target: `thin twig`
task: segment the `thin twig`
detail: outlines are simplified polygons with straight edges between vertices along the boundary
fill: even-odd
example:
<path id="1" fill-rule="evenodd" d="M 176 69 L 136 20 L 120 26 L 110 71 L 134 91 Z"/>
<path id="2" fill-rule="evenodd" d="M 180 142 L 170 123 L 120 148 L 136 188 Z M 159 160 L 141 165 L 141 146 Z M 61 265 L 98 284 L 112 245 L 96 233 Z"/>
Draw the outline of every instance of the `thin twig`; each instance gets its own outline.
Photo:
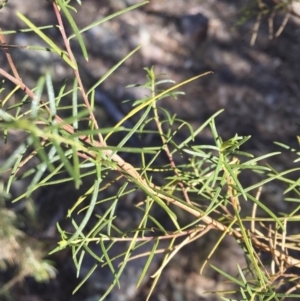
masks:
<path id="1" fill-rule="evenodd" d="M 3 45 L 3 48 L 6 54 L 7 60 L 10 66 L 15 77 L 21 81 L 23 80 L 20 77 L 14 64 L 10 54 L 8 50 L 7 44 L 4 37 L 2 33 L 2 29 L 0 27 L 0 40 Z"/>
<path id="2" fill-rule="evenodd" d="M 60 31 L 67 51 L 69 58 L 76 67 L 77 63 L 72 52 L 69 41 L 66 35 L 65 29 L 62 20 L 61 15 L 58 8 L 56 1 L 53 0 L 52 3 L 53 3 L 54 11 L 56 15 L 58 22 Z M 96 119 L 83 86 L 79 72 L 78 68 L 74 68 L 74 73 L 78 83 L 81 93 L 82 96 L 87 109 L 90 115 L 91 120 L 93 123 L 95 129 L 99 129 L 99 127 Z M 106 145 L 106 144 L 101 134 L 101 133 L 98 134 L 99 140 L 102 144 Z"/>
<path id="3" fill-rule="evenodd" d="M 163 148 L 167 156 L 174 173 L 179 179 L 179 174 L 174 160 L 173 157 L 166 140 L 164 134 L 160 120 L 156 104 L 156 102 L 154 102 L 152 106 L 153 107 L 154 117 L 155 122 L 164 147 Z M 187 192 L 187 189 L 182 182 L 183 181 L 178 181 L 178 183 L 180 187 L 183 194 L 184 198 L 188 204 L 192 204 L 190 200 L 189 196 Z M 155 79 L 152 79 L 152 97 L 155 97 L 155 82 L 154 84 Z"/>

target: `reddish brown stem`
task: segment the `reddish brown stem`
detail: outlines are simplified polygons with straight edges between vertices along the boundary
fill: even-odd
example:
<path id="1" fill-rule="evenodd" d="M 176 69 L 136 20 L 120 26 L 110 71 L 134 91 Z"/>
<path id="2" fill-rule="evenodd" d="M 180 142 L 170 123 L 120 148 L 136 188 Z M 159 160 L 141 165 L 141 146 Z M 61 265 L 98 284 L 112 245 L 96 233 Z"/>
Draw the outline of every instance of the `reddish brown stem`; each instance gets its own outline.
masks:
<path id="1" fill-rule="evenodd" d="M 58 22 L 60 31 L 67 51 L 69 58 L 76 67 L 77 65 L 76 61 L 74 58 L 73 52 L 72 52 L 69 41 L 66 35 L 65 29 L 63 24 L 60 12 L 57 5 L 56 1 L 53 0 L 52 3 L 53 3 L 54 11 L 56 15 Z M 79 72 L 78 68 L 74 68 L 73 70 L 79 86 L 81 94 L 83 98 L 85 105 L 89 112 L 91 121 L 93 122 L 94 126 L 95 129 L 99 129 L 99 127 L 96 119 L 91 107 L 87 96 L 84 89 Z M 100 141 L 103 145 L 107 145 L 106 144 L 101 134 L 99 132 L 98 136 Z"/>

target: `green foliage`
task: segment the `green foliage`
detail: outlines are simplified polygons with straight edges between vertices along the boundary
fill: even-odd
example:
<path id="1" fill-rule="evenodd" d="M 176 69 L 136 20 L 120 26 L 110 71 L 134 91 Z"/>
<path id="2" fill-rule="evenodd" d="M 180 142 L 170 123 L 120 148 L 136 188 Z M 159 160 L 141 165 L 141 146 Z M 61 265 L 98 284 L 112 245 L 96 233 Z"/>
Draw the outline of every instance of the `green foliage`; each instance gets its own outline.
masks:
<path id="1" fill-rule="evenodd" d="M 12 286 L 21 281 L 26 277 L 33 277 L 36 281 L 41 282 L 48 281 L 56 276 L 56 270 L 53 266 L 52 262 L 43 258 L 47 255 L 42 250 L 42 245 L 37 241 L 31 238 L 24 232 L 18 229 L 21 218 L 12 210 L 5 207 L 5 199 L 9 199 L 9 195 L 4 191 L 3 183 L 1 183 L 0 194 L 0 248 L 1 252 L 0 259 L 0 271 L 4 271 L 13 266 L 18 268 L 14 276 L 7 282 L 1 285 L 0 295 L 7 294 L 7 292 Z"/>
<path id="2" fill-rule="evenodd" d="M 252 36 L 250 43 L 253 46 L 259 33 L 259 29 L 262 21 L 266 19 L 268 23 L 269 35 L 269 39 L 278 38 L 283 31 L 291 15 L 294 15 L 299 18 L 300 16 L 294 12 L 293 5 L 300 0 L 274 0 L 270 1 L 266 0 L 248 0 L 242 12 L 240 19 L 239 24 L 242 24 L 250 20 L 256 19 L 253 29 Z M 283 15 L 284 17 L 279 27 L 277 29 L 274 25 L 274 20 L 277 15 Z"/>
<path id="3" fill-rule="evenodd" d="M 18 16 L 27 26 L 26 30 L 34 31 L 66 65 L 75 72 L 71 87 L 62 86 L 57 93 L 53 87 L 51 74 L 47 73 L 38 80 L 36 87 L 32 90 L 23 83 L 18 75 L 16 66 L 10 61 L 11 69 L 16 71 L 12 75 L 0 68 L 0 74 L 19 88 L 27 95 L 26 101 L 19 100 L 11 106 L 8 101 L 18 90 L 14 90 L 1 102 L 0 119 L 0 128 L 8 142 L 13 132 L 25 133 L 26 138 L 0 168 L 1 175 L 6 179 L 2 194 L 8 196 L 12 189 L 12 184 L 21 179 L 30 181 L 27 191 L 15 197 L 13 202 L 34 198 L 34 193 L 44 187 L 58 185 L 62 183 L 73 183 L 75 189 L 84 188 L 79 198 L 70 200 L 72 204 L 68 211 L 69 226 L 67 231 L 61 224 L 57 223 L 60 240 L 51 254 L 69 248 L 79 277 L 84 257 L 90 255 L 94 260 L 94 264 L 73 291 L 78 290 L 99 266 L 108 266 L 114 279 L 101 300 L 105 298 L 116 285 L 121 286 L 120 278 L 128 263 L 139 256 L 146 256 L 147 259 L 137 282 L 138 287 L 148 272 L 151 262 L 158 252 L 164 254 L 161 265 L 153 275 L 153 281 L 148 298 L 153 291 L 164 268 L 182 248 L 215 230 L 222 234 L 206 261 L 217 251 L 224 236 L 231 236 L 236 240 L 245 256 L 245 267 L 237 266 L 237 275 L 230 275 L 216 267 L 212 267 L 218 272 L 233 283 L 235 297 L 241 296 L 245 300 L 277 300 L 291 295 L 277 292 L 281 288 L 276 280 L 281 279 L 281 284 L 296 283 L 293 275 L 288 273 L 288 267 L 300 267 L 299 261 L 288 254 L 289 250 L 299 250 L 299 238 L 288 234 L 288 225 L 298 220 L 299 205 L 290 212 L 280 213 L 274 212 L 260 197 L 260 192 L 267 183 L 277 181 L 287 186 L 286 193 L 293 193 L 298 197 L 288 200 L 296 202 L 299 195 L 299 182 L 287 177 L 290 173 L 299 172 L 299 168 L 279 172 L 264 163 L 270 156 L 277 156 L 279 152 L 272 153 L 257 157 L 241 149 L 250 137 L 235 136 L 225 141 L 219 136 L 215 120 L 221 111 L 216 113 L 196 129 L 162 107 L 164 98 L 168 97 L 174 100 L 182 93 L 177 89 L 210 73 L 202 74 L 177 84 L 163 75 L 156 75 L 153 67 L 145 68 L 145 82 L 142 86 L 150 91 L 147 96 L 134 102 L 132 110 L 112 128 L 99 128 L 94 112 L 93 100 L 95 89 L 113 73 L 122 63 L 136 52 L 138 47 L 113 67 L 86 92 L 81 80 L 76 61 L 69 43 L 71 38 L 77 39 L 84 58 L 89 59 L 82 35 L 85 31 L 144 3 L 139 4 L 99 21 L 84 29 L 79 29 L 71 13 L 76 12 L 70 1 L 59 0 L 53 3 L 63 41 L 65 50 L 23 15 L 18 12 Z M 26 262 L 19 262 L 22 277 L 32 275 L 40 282 L 54 276 L 54 268 L 40 255 L 36 257 L 30 248 L 25 248 Z M 122 228 L 116 221 L 119 213 L 117 207 L 126 197 L 139 193 L 143 200 L 132 205 L 132 209 L 140 212 L 138 223 Z M 11 242 L 24 235 L 15 227 L 16 215 L 2 205 L 0 221 L 4 223 L 0 229 L 0 240 L 6 240 L 5 245 L 9 248 Z M 136 133 L 145 138 L 149 133 L 158 136 L 161 142 L 160 146 L 131 147 L 126 144 Z M 60 117 L 61 100 L 71 94 L 72 117 Z M 196 139 L 206 127 L 210 129 L 213 141 L 210 145 L 196 145 Z M 121 131 L 127 134 L 115 147 L 107 143 L 109 137 L 116 135 Z M 134 166 L 123 159 L 121 153 L 130 154 L 140 158 L 140 165 Z M 127 250 L 111 256 L 111 249 L 123 242 L 128 242 Z M 257 182 L 251 185 L 242 180 L 242 174 L 256 174 Z M 261 259 L 260 252 L 270 253 L 272 258 L 271 270 Z M 61 16 L 66 19 L 73 31 L 67 38 Z M 138 120 L 132 128 L 126 128 L 125 121 L 136 116 Z M 186 139 L 178 141 L 176 133 L 184 131 Z M 162 211 L 168 221 L 162 221 L 155 215 Z M 4 269 L 11 258 L 5 257 L 0 263 Z M 85 118 L 89 120 L 84 129 L 79 126 Z M 178 218 L 182 211 L 189 219 Z M 168 241 L 168 246 L 161 247 L 161 241 Z M 215 292 L 225 297 L 228 292 Z M 141 251 L 146 244 L 149 251 Z M 253 209 L 249 217 L 249 207 Z"/>
<path id="4" fill-rule="evenodd" d="M 8 0 L 1 0 L 0 5 L 0 10 L 2 8 L 7 4 Z"/>

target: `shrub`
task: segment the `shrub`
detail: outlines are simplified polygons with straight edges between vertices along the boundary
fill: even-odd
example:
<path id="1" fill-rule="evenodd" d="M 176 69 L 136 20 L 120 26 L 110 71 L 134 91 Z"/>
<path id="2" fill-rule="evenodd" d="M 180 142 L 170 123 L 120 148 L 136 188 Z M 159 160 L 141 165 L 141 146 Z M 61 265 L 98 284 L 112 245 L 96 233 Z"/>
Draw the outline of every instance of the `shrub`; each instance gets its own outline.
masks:
<path id="1" fill-rule="evenodd" d="M 23 82 L 9 53 L 9 45 L 5 45 L 4 32 L 1 39 L 12 74 L 0 67 L 0 74 L 14 85 L 1 102 L 0 127 L 6 143 L 14 133 L 21 133 L 24 138 L 2 165 L 0 169 L 3 181 L 3 195 L 9 197 L 14 184 L 21 179 L 30 181 L 26 191 L 13 198 L 13 202 L 34 198 L 35 194 L 44 187 L 50 186 L 54 190 L 62 184 L 72 183 L 81 196 L 67 200 L 70 205 L 67 216 L 71 223 L 56 223 L 60 238 L 57 246 L 50 254 L 67 249 L 71 250 L 78 277 L 86 257 L 92 258 L 94 263 L 74 291 L 78 290 L 99 266 L 107 266 L 113 277 L 111 284 L 101 298 L 102 301 L 119 282 L 121 275 L 132 260 L 145 257 L 144 265 L 135 285 L 140 285 L 146 276 L 152 260 L 158 254 L 163 254 L 160 266 L 152 276 L 153 280 L 148 296 L 152 293 L 164 268 L 182 248 L 206 236 L 213 231 L 221 233 L 203 266 L 202 270 L 225 237 L 230 236 L 235 239 L 245 257 L 245 266 L 237 265 L 237 275 L 230 275 L 216 266 L 211 267 L 233 283 L 234 291 L 217 292 L 227 301 L 226 292 L 246 300 L 267 300 L 299 296 L 284 290 L 288 282 L 291 291 L 297 284 L 297 280 L 290 268 L 299 268 L 300 261 L 289 254 L 293 250 L 299 250 L 298 236 L 289 234 L 290 225 L 298 219 L 298 205 L 290 212 L 278 213 L 269 208 L 261 198 L 260 192 L 268 182 L 280 182 L 286 185 L 285 194 L 295 195 L 288 200 L 298 202 L 299 181 L 287 177 L 299 168 L 279 172 L 264 163 L 266 159 L 279 153 L 270 153 L 257 157 L 240 149 L 250 137 L 235 136 L 225 141 L 219 135 L 214 119 L 222 112 L 217 112 L 195 130 L 189 123 L 171 114 L 161 106 L 161 100 L 167 97 L 177 98 L 181 93 L 178 89 L 210 73 L 205 73 L 177 84 L 163 75 L 156 75 L 153 67 L 145 68 L 145 82 L 142 86 L 149 91 L 149 95 L 132 103 L 132 110 L 112 128 L 100 128 L 95 117 L 95 90 L 126 60 L 139 50 L 138 46 L 86 91 L 69 40 L 76 38 L 84 58 L 89 58 L 83 37 L 84 32 L 111 18 L 144 4 L 137 4 L 82 29 L 78 28 L 71 12 L 76 9 L 68 1 L 58 0 L 52 2 L 64 47 L 46 35 L 43 29 L 36 26 L 22 14 L 18 13 L 19 18 L 48 45 L 45 51 L 50 51 L 59 57 L 73 72 L 72 85 L 63 84 L 59 89 L 54 88 L 51 73 L 47 73 L 38 80 L 33 90 Z M 32 250 L 29 246 L 23 259 L 34 269 L 26 271 L 21 261 L 15 262 L 23 267 L 17 279 L 30 275 L 42 280 L 53 277 L 54 269 L 39 255 L 39 260 L 30 261 Z M 2 207 L 0 212 L 6 219 L 1 231 L 1 240 L 12 241 L 20 249 L 19 237 L 26 235 L 13 226 L 17 218 L 13 210 Z M 138 196 L 139 201 L 130 202 L 130 210 L 138 219 L 126 226 L 118 225 L 119 206 L 130 195 Z M 159 146 L 128 146 L 128 142 L 137 135 L 142 139 L 150 134 L 160 138 Z M 210 128 L 213 143 L 204 145 L 194 143 L 195 138 L 206 128 Z M 257 182 L 250 185 L 242 177 L 253 173 L 258 175 Z M 68 107 L 72 112 L 69 116 L 62 113 L 68 96 L 72 101 Z M 130 129 L 125 122 L 134 116 L 138 120 Z M 110 137 L 116 137 L 120 140 L 115 147 L 108 143 Z M 73 34 L 67 37 L 64 21 L 72 28 Z M 185 139 L 179 142 L 175 135 L 180 131 L 185 133 Z M 3 256 L 2 267 L 10 260 L 9 256 Z M 138 158 L 136 167 L 130 162 L 130 157 Z M 163 221 L 156 216 L 158 212 L 165 217 Z M 12 248 L 13 244 L 5 242 L 5 248 Z M 127 243 L 124 250 L 118 245 Z M 14 262 L 16 256 L 10 253 Z M 26 246 L 23 238 L 21 246 Z M 249 217 L 250 206 L 253 211 Z"/>

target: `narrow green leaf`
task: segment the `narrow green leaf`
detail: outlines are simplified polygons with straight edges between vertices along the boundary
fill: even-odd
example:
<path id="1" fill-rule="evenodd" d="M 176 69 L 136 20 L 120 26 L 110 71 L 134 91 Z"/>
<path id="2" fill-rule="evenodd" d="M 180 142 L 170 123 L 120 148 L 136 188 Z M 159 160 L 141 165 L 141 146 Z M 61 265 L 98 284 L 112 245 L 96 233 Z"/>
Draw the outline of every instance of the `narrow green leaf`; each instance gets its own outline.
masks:
<path id="1" fill-rule="evenodd" d="M 94 190 L 91 199 L 90 205 L 81 223 L 76 231 L 68 241 L 68 243 L 72 243 L 72 241 L 76 239 L 81 233 L 84 228 L 88 222 L 92 214 L 97 200 L 99 188 L 101 182 L 101 178 L 99 178 L 95 180 L 94 185 Z"/>
<path id="2" fill-rule="evenodd" d="M 22 14 L 18 12 L 17 11 L 17 16 L 31 29 L 42 39 L 60 56 L 62 57 L 64 61 L 70 65 L 73 69 L 77 70 L 77 66 L 69 59 L 65 51 L 61 50 L 51 39 L 47 36 L 37 27 L 28 19 Z"/>
<path id="3" fill-rule="evenodd" d="M 35 149 L 40 157 L 42 162 L 44 162 L 46 163 L 49 170 L 49 171 L 53 171 L 55 169 L 53 165 L 50 161 L 48 157 L 46 151 L 45 153 L 44 147 L 40 142 L 39 138 L 37 137 L 35 132 L 30 133 L 32 134 L 33 142 Z M 37 128 L 33 128 L 34 131 Z"/>
<path id="4" fill-rule="evenodd" d="M 20 32 L 32 32 L 33 30 L 29 28 L 27 28 L 23 29 L 11 30 L 6 31 L 2 31 L 2 34 L 5 35 L 12 34 L 16 34 Z M 49 29 L 55 27 L 52 25 L 44 25 L 46 26 L 42 26 L 36 27 L 41 30 L 45 29 Z M 15 45 L 18 49 L 18 47 L 23 48 L 23 46 L 19 45 Z"/>
<path id="5" fill-rule="evenodd" d="M 161 230 L 162 233 L 164 233 L 164 235 L 168 235 L 168 232 L 158 220 L 154 217 L 149 214 L 147 217 L 156 225 L 159 230 Z M 144 212 L 146 211 L 139 207 L 136 208 Z"/>
<path id="6" fill-rule="evenodd" d="M 132 250 L 134 250 L 138 233 L 136 233 L 132 239 L 125 254 L 123 261 L 117 273 L 115 273 L 113 282 L 111 284 L 103 295 L 99 301 L 105 300 L 105 299 L 107 296 L 119 281 L 119 279 L 123 271 L 127 264 L 132 252 Z"/>
<path id="7" fill-rule="evenodd" d="M 198 79 L 202 77 L 212 73 L 213 72 L 206 72 L 202 74 L 201 74 L 177 84 L 170 88 L 152 97 L 147 101 L 143 103 L 136 107 L 130 112 L 120 121 L 114 126 L 117 127 L 118 127 L 131 117 L 135 115 L 136 113 L 140 111 L 144 108 L 156 101 L 160 99 L 166 94 L 180 87 Z M 108 137 L 109 136 L 105 137 L 108 138 Z"/>
<path id="8" fill-rule="evenodd" d="M 161 275 L 161 272 L 156 272 L 155 275 L 154 279 L 152 283 L 147 296 L 146 301 L 149 301 L 150 297 L 153 292 L 156 285 Z M 163 260 L 161 264 L 162 267 L 168 259 L 169 255 L 169 252 L 166 252 Z M 172 239 L 169 245 L 168 249 L 171 250 L 175 241 L 175 239 Z M 162 271 L 161 268 L 160 270 Z"/>
<path id="9" fill-rule="evenodd" d="M 33 192 L 34 191 L 40 187 L 46 186 L 45 182 L 46 183 L 50 185 L 51 183 L 48 182 L 49 179 L 58 174 L 59 170 L 62 169 L 63 165 L 64 164 L 60 164 L 47 175 L 43 177 L 43 179 L 29 190 L 29 189 L 24 193 L 20 195 L 12 201 L 13 203 L 18 201 L 25 197 L 26 196 L 32 194 Z M 64 181 L 60 179 L 61 180 L 54 181 L 53 185 L 56 184 L 64 182 Z M 49 170 L 49 167 L 48 168 Z"/>
<path id="10" fill-rule="evenodd" d="M 210 264 L 211 267 L 220 274 L 226 278 L 230 280 L 234 283 L 241 287 L 245 286 L 244 285 L 244 283 L 233 277 L 227 273 L 223 271 L 215 266 Z"/>
<path id="11" fill-rule="evenodd" d="M 35 169 L 37 169 L 33 178 L 29 186 L 28 185 L 28 190 L 34 190 L 34 186 L 39 182 L 47 168 L 47 164 L 43 162 Z M 56 148 L 52 146 L 49 152 L 48 153 L 48 157 L 50 162 L 51 162 L 53 157 L 55 156 L 56 152 Z"/>
<path id="12" fill-rule="evenodd" d="M 218 199 L 222 190 L 222 189 L 224 186 L 226 182 L 226 177 L 225 173 L 224 173 L 221 180 L 216 189 L 214 193 L 213 200 L 212 198 L 211 202 L 206 210 L 206 212 L 209 212 L 216 203 L 220 204 Z"/>
<path id="13" fill-rule="evenodd" d="M 83 247 L 85 250 L 86 251 L 97 261 L 100 263 L 104 262 L 104 260 L 98 256 L 88 247 L 88 243 L 85 243 L 83 246 Z"/>
<path id="14" fill-rule="evenodd" d="M 60 157 L 61 162 L 63 163 L 66 170 L 72 178 L 73 176 L 74 178 L 74 171 L 73 167 L 70 163 L 68 158 L 66 156 L 64 151 L 60 145 L 60 144 L 53 140 L 52 142 L 54 147 L 56 148 L 57 153 Z"/>
<path id="15" fill-rule="evenodd" d="M 141 45 L 138 46 L 128 54 L 114 66 L 104 74 L 98 82 L 91 87 L 87 93 L 88 96 L 93 90 L 94 90 L 103 82 L 124 62 L 130 57 L 137 51 L 141 48 Z"/>
<path id="16" fill-rule="evenodd" d="M 55 98 L 55 94 L 52 81 L 51 78 L 51 76 L 49 72 L 47 72 L 45 77 L 46 81 L 47 90 L 48 94 L 49 105 L 50 109 L 50 116 L 52 120 L 55 115 L 56 115 L 56 109 Z"/>
<path id="17" fill-rule="evenodd" d="M 63 0 L 57 0 L 57 1 L 59 5 L 66 17 L 69 22 L 70 25 L 74 32 L 75 36 L 76 36 L 82 51 L 84 57 L 88 62 L 88 56 L 86 48 L 83 40 L 75 21 L 74 20 Z"/>
<path id="18" fill-rule="evenodd" d="M 113 220 L 115 212 L 119 199 L 119 198 L 123 196 L 123 192 L 124 192 L 128 185 L 128 182 L 127 182 L 123 184 L 119 190 L 115 198 L 115 199 L 110 208 L 110 212 L 109 216 L 111 221 Z M 112 223 L 110 222 L 107 227 L 107 235 L 110 236 L 111 234 Z"/>
<path id="19" fill-rule="evenodd" d="M 139 3 L 126 8 L 122 10 L 112 14 L 106 17 L 105 17 L 99 21 L 97 21 L 80 30 L 80 33 L 82 33 L 90 29 L 103 23 L 116 17 L 129 11 L 134 10 L 134 9 L 144 5 L 148 3 L 149 3 L 149 1 L 146 1 Z M 74 34 L 69 37 L 69 39 L 75 38 L 73 37 L 77 36 Z"/>
<path id="20" fill-rule="evenodd" d="M 101 239 L 100 242 L 101 249 L 104 255 L 105 259 L 106 262 L 109 267 L 110 270 L 112 274 L 113 275 L 117 274 L 116 273 L 115 269 L 113 265 L 106 249 L 103 241 Z M 119 287 L 120 287 L 120 283 L 118 278 L 116 282 L 118 286 Z"/>
<path id="21" fill-rule="evenodd" d="M 19 156 L 15 162 L 15 163 L 13 167 L 7 183 L 6 188 L 6 189 L 7 194 L 10 190 L 10 188 L 12 184 L 15 180 L 15 174 L 23 157 L 24 151 L 23 153 L 19 155 Z"/>
<path id="22" fill-rule="evenodd" d="M 96 269 L 98 266 L 98 264 L 95 264 L 86 275 L 83 279 L 77 286 L 73 291 L 72 294 L 75 294 L 80 288 L 90 277 Z"/>
<path id="23" fill-rule="evenodd" d="M 185 139 L 178 147 L 180 149 L 186 145 L 190 142 L 194 140 L 194 139 L 207 125 L 211 123 L 211 121 L 224 111 L 223 109 L 221 110 L 220 110 L 214 114 L 208 119 L 196 130 L 194 132 L 193 136 L 191 136 Z M 175 150 L 171 152 L 173 153 L 177 150 Z"/>
<path id="24" fill-rule="evenodd" d="M 247 193 L 247 197 L 253 201 L 255 203 L 271 217 L 280 227 L 284 232 L 285 230 L 285 229 L 282 223 L 278 217 L 274 214 L 272 210 L 271 210 L 265 205 L 260 201 L 251 195 Z"/>
<path id="25" fill-rule="evenodd" d="M 61 100 L 64 95 L 65 87 L 66 89 L 66 84 L 64 84 L 60 89 L 58 96 L 56 98 L 56 107 L 59 107 L 60 103 Z"/>
<path id="26" fill-rule="evenodd" d="M 79 275 L 81 268 L 82 263 L 84 258 L 85 252 L 86 251 L 82 250 L 79 258 L 77 266 L 76 263 L 75 266 L 77 271 L 76 276 L 78 279 L 79 277 Z M 75 263 L 75 261 L 73 258 L 74 262 Z"/>
<path id="27" fill-rule="evenodd" d="M 135 134 L 137 130 L 147 117 L 148 116 L 151 109 L 151 106 L 148 106 L 143 114 L 135 124 L 134 126 L 129 132 L 122 140 L 118 145 L 118 147 L 122 148 L 127 141 Z M 139 149 L 138 147 L 137 152 L 142 149 Z M 125 150 L 123 149 L 122 149 L 123 151 Z M 109 134 L 110 136 L 110 133 Z"/>
<path id="28" fill-rule="evenodd" d="M 259 268 L 256 256 L 255 255 L 255 250 L 252 244 L 251 238 L 250 240 L 248 236 L 248 235 L 240 216 L 239 212 L 236 209 L 235 211 L 235 217 L 237 218 L 242 236 L 243 237 L 243 241 L 245 245 L 245 251 L 247 255 L 249 255 L 251 263 L 253 264 L 254 269 L 254 273 L 256 277 L 258 277 L 259 280 L 262 286 L 264 286 L 266 285 L 265 280 L 260 268 Z"/>
<path id="29" fill-rule="evenodd" d="M 38 113 L 38 109 L 39 107 L 42 94 L 45 81 L 45 77 L 41 77 L 38 81 L 37 85 L 37 89 L 34 97 L 31 103 L 31 117 L 33 120 L 37 118 Z"/>
<path id="30" fill-rule="evenodd" d="M 22 158 L 22 157 L 29 146 L 32 142 L 32 139 L 28 137 L 27 141 L 21 144 L 17 148 L 10 156 L 10 157 L 5 160 L 6 161 L 2 163 L 0 167 L 0 175 L 6 171 L 13 166 L 20 157 Z"/>
<path id="31" fill-rule="evenodd" d="M 271 153 L 257 157 L 243 163 L 242 164 L 248 165 L 252 165 L 258 163 L 256 162 L 261 161 L 267 158 L 281 154 L 281 152 L 274 152 L 272 153 Z"/>
<path id="32" fill-rule="evenodd" d="M 155 241 L 155 244 L 154 244 L 150 253 L 148 256 L 147 260 L 143 269 L 141 273 L 137 283 L 136 286 L 138 288 L 143 280 L 147 271 L 148 271 L 150 265 L 155 254 L 155 252 L 159 244 L 159 239 L 158 237 Z"/>

